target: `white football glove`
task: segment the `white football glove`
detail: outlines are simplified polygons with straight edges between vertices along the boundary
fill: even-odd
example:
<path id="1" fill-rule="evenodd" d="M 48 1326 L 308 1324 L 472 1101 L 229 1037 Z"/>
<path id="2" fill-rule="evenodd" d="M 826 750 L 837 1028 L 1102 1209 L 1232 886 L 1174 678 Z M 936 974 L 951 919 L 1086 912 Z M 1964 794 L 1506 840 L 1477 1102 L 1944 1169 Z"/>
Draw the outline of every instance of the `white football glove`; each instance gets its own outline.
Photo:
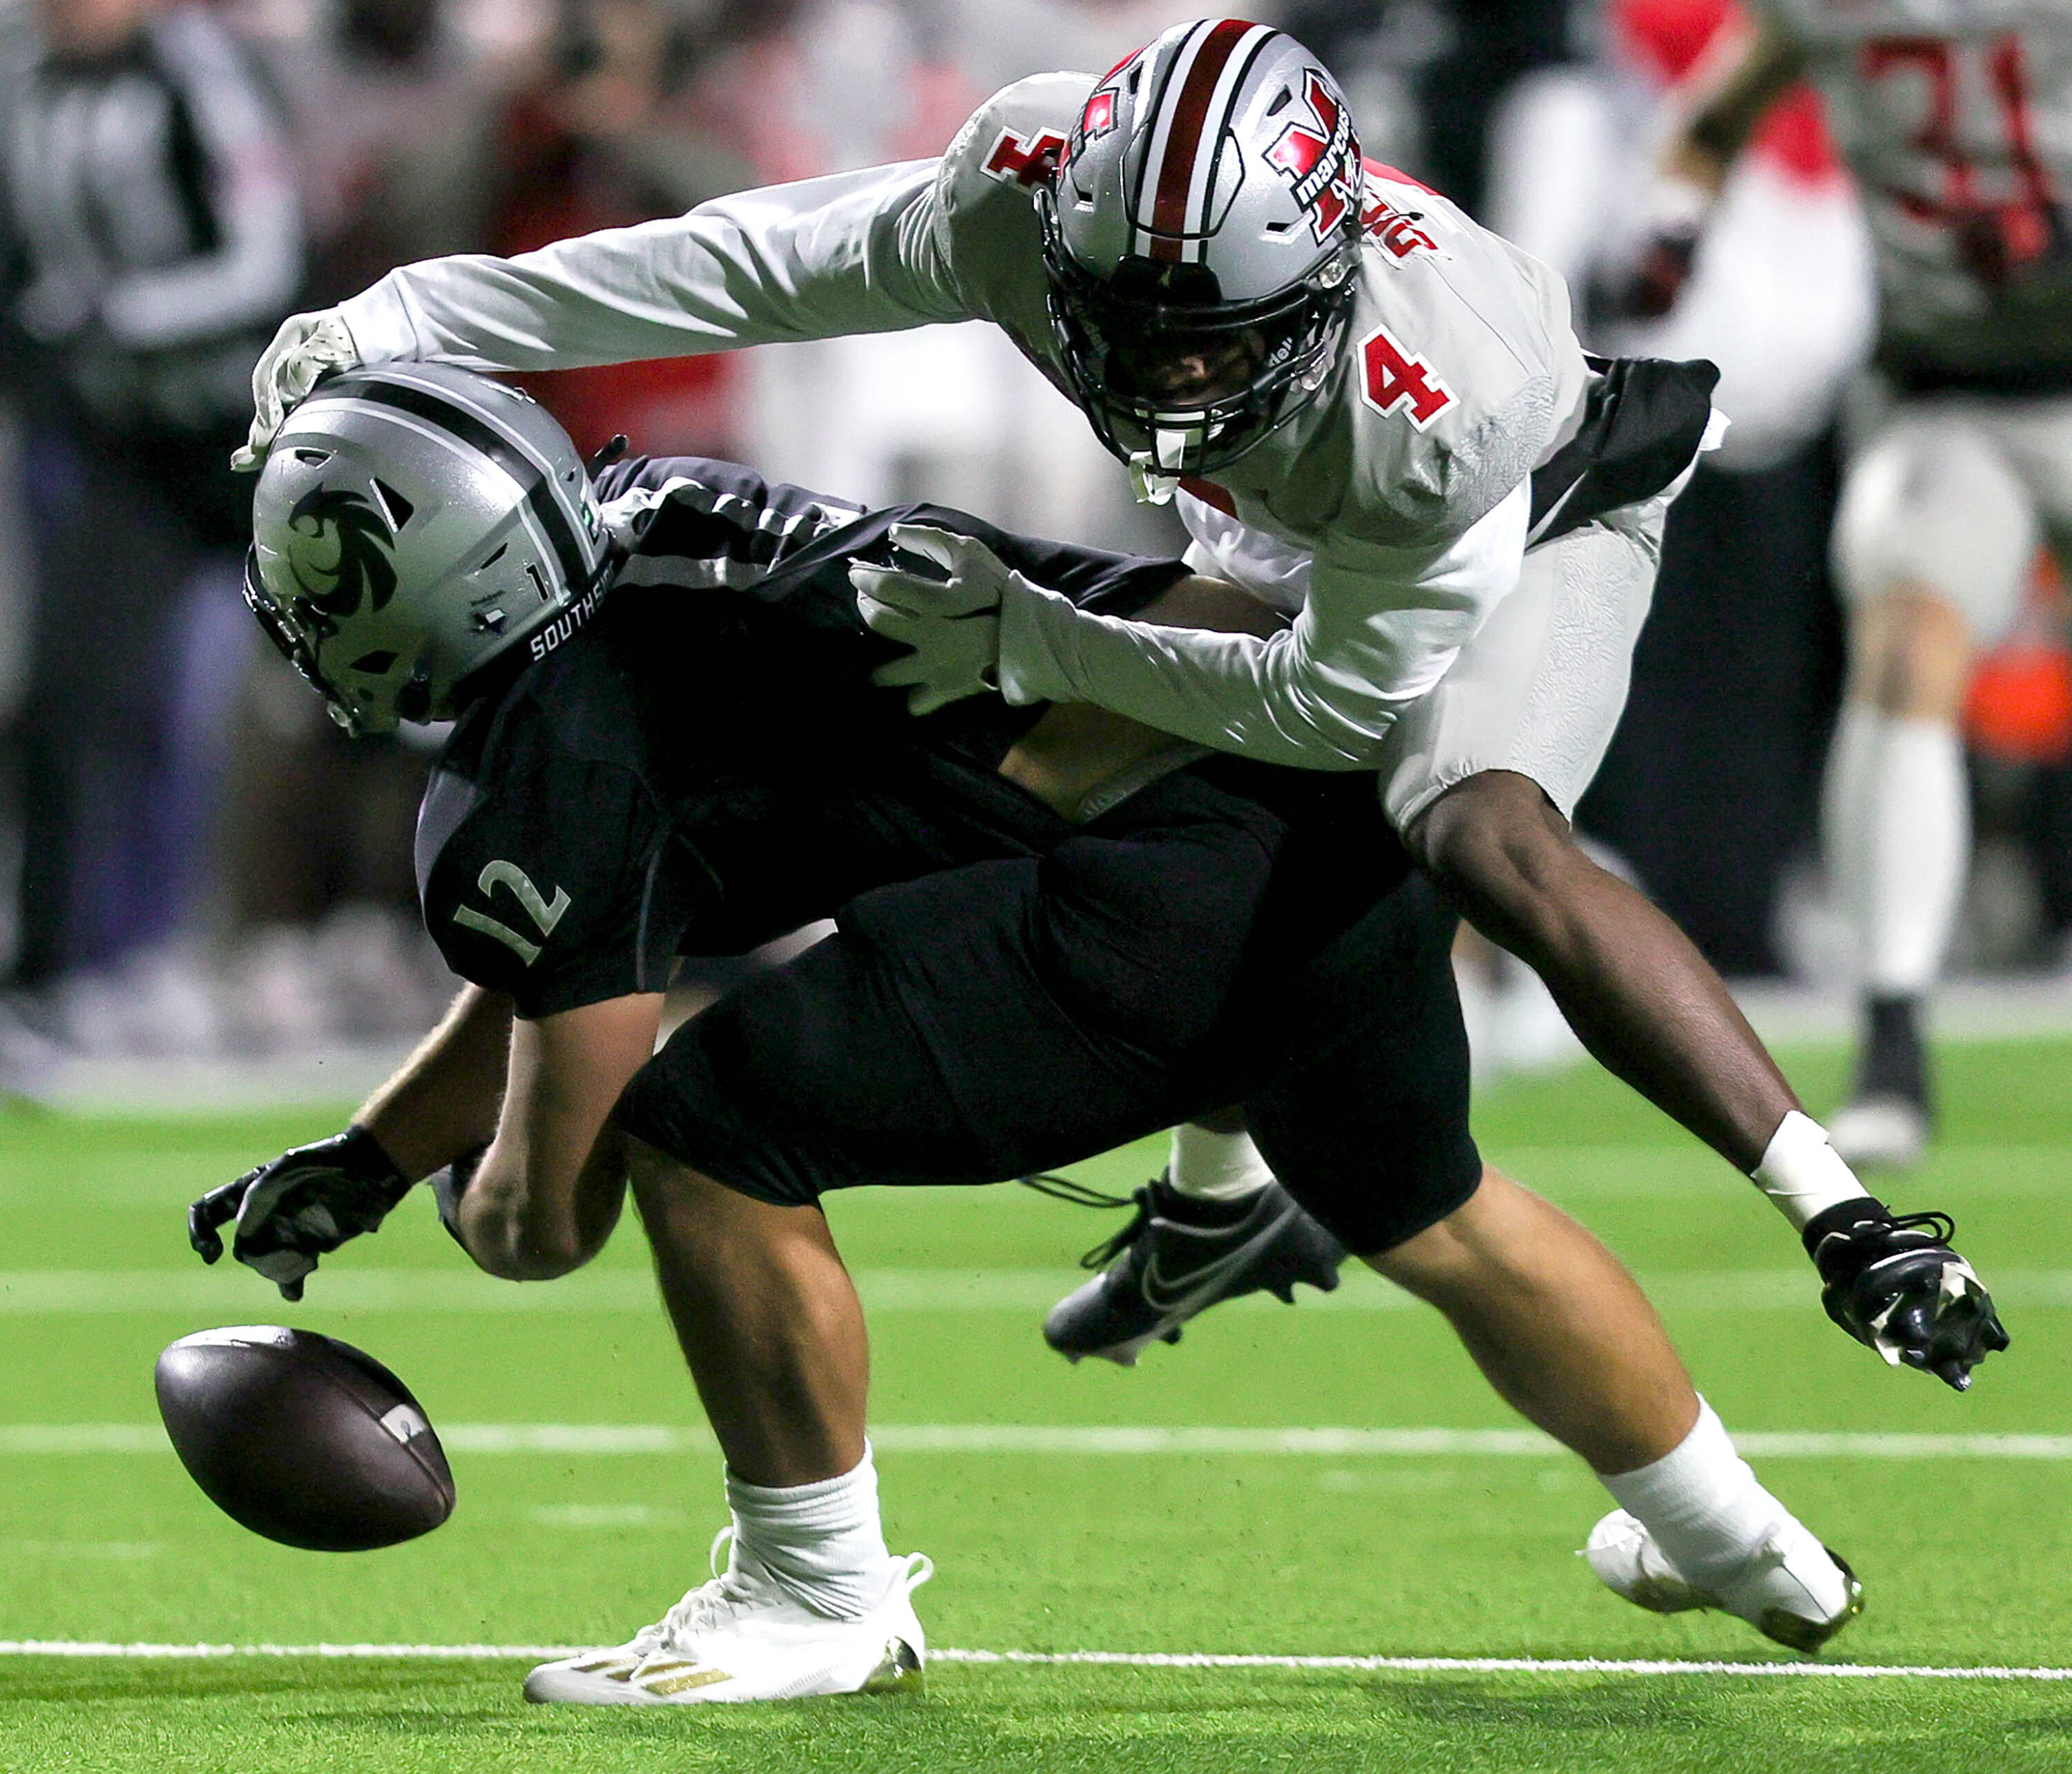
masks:
<path id="1" fill-rule="evenodd" d="M 931 562 L 948 575 L 947 579 L 897 568 L 853 562 L 849 574 L 861 615 L 872 631 L 911 648 L 911 652 L 876 669 L 870 680 L 879 686 L 907 687 L 909 712 L 920 717 L 971 695 L 997 692 L 1001 606 L 1005 600 L 1034 590 L 979 540 L 932 527 L 895 524 L 887 533 L 894 549 Z"/>
<path id="2" fill-rule="evenodd" d="M 291 316 L 283 322 L 254 368 L 252 382 L 255 412 L 245 446 L 233 454 L 231 466 L 236 471 L 255 472 L 262 466 L 273 439 L 290 410 L 310 393 L 320 377 L 331 371 L 353 368 L 361 361 L 360 352 L 342 316 L 334 309 Z"/>

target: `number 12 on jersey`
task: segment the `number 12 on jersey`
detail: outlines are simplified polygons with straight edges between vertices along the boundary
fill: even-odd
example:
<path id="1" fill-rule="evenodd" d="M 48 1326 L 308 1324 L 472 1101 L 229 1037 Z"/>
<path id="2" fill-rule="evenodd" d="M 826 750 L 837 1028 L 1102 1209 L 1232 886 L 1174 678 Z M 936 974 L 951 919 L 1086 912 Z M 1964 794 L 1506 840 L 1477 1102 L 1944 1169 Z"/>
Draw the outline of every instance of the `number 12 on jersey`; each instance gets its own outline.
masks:
<path id="1" fill-rule="evenodd" d="M 543 940 L 550 936 L 572 902 L 566 889 L 557 887 L 550 903 L 527 875 L 513 862 L 496 858 L 485 866 L 478 879 L 477 890 L 492 900 L 498 886 L 508 889 Z M 509 947 L 528 968 L 539 958 L 542 948 L 500 920 L 465 904 L 453 912 L 453 922 L 487 935 Z"/>

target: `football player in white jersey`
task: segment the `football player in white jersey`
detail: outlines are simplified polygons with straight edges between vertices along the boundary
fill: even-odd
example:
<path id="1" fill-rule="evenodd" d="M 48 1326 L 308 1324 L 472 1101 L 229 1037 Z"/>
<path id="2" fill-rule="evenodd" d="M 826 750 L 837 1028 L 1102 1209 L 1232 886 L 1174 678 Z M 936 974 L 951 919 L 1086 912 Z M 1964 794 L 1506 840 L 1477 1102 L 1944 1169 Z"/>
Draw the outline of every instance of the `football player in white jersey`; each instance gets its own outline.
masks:
<path id="1" fill-rule="evenodd" d="M 1635 307 L 1659 311 L 1672 301 L 1724 174 L 1774 97 L 1803 76 L 1820 90 L 1838 146 L 1858 179 L 1875 241 L 1881 312 L 1875 363 L 1849 430 L 1850 463 L 1835 531 L 1833 558 L 1850 619 L 1848 688 L 1828 768 L 1823 826 L 1829 875 L 1857 940 L 1863 1003 L 1862 1047 L 1853 1100 L 1833 1120 L 1833 1143 L 1855 1163 L 1899 1167 L 1918 1160 L 1930 1129 L 1930 1078 L 1918 1017 L 1936 979 L 1962 896 L 1969 853 L 1968 790 L 1958 724 L 1975 652 L 2002 638 L 2016 615 L 2037 546 L 2072 530 L 2072 247 L 2064 205 L 2072 191 L 2072 10 L 2049 0 L 1755 0 L 1756 22 L 1712 69 L 1665 158 L 1659 230 L 1634 285 Z"/>
<path id="2" fill-rule="evenodd" d="M 495 370 L 590 364 L 981 318 L 992 320 L 1076 401 L 1149 496 L 1180 496 L 1195 562 L 1295 613 L 1290 629 L 1264 641 L 1088 616 L 977 550 L 959 549 L 951 582 L 876 570 L 859 587 L 874 624 L 915 648 L 898 665 L 920 710 L 972 694 L 1098 703 L 1207 747 L 1317 768 L 1379 772 L 1384 803 L 1416 856 L 1479 926 L 1536 967 L 1593 1053 L 1758 1181 L 1816 1251 L 1830 1237 L 1904 1247 L 1916 1237 L 1861 1189 L 1688 941 L 1641 895 L 1585 858 L 1567 821 L 1615 726 L 1652 584 L 1663 511 L 1708 431 L 1710 366 L 1591 364 L 1576 343 L 1560 280 L 1410 180 L 1363 164 L 1342 96 L 1322 65 L 1284 34 L 1237 20 L 1175 26 L 1105 76 L 1041 75 L 982 105 L 944 156 L 717 199 L 682 217 L 569 240 L 510 260 L 462 256 L 403 268 L 336 308 L 287 323 L 255 373 L 254 465 L 288 407 L 330 368 L 412 357 Z M 1888 1358 L 1934 1366 L 1940 1342 L 1978 1335 L 1961 1283 L 1919 1316 Z"/>

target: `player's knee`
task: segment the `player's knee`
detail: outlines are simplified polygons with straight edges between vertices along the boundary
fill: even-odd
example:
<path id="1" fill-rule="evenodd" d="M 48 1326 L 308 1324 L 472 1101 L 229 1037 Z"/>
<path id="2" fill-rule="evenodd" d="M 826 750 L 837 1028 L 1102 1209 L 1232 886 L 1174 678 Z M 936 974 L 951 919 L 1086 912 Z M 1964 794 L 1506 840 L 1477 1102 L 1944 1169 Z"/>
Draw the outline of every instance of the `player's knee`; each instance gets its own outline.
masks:
<path id="1" fill-rule="evenodd" d="M 1483 1225 L 1492 1208 L 1501 1213 L 1504 1191 L 1518 1187 L 1486 1165 L 1474 1193 L 1452 1212 L 1400 1243 L 1363 1258 L 1369 1266 L 1416 1298 L 1445 1311 L 1486 1285 L 1490 1264 Z"/>
<path id="2" fill-rule="evenodd" d="M 1906 719 L 1954 720 L 1960 711 L 1970 677 L 1972 646 L 1969 625 L 1963 611 L 1933 587 L 1911 583 L 1896 586 L 1861 608 L 1853 631 L 1855 693 L 1889 716 Z"/>
<path id="3" fill-rule="evenodd" d="M 1492 771 L 1477 774 L 1449 789 L 1414 822 L 1405 836 L 1412 853 L 1431 876 L 1485 932 L 1503 941 L 1507 933 L 1540 923 L 1543 910 L 1559 894 L 1561 879 L 1583 858 L 1566 821 L 1531 779 L 1515 772 Z"/>

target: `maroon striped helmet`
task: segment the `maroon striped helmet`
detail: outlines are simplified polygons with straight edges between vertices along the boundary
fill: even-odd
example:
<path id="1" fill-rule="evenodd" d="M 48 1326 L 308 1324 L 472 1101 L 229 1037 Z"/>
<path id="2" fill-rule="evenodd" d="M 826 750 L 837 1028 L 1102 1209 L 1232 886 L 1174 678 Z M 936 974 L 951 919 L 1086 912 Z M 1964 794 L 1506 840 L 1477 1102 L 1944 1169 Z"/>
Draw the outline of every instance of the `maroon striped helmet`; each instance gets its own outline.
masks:
<path id="1" fill-rule="evenodd" d="M 1211 471 L 1230 462 L 1306 405 L 1320 387 L 1343 340 L 1359 265 L 1361 159 L 1349 109 L 1339 87 L 1318 60 L 1285 33 L 1239 19 L 1204 19 L 1171 27 L 1098 82 L 1071 134 L 1054 184 L 1039 188 L 1049 309 L 1064 369 L 1103 443 L 1142 471 L 1167 477 Z"/>

